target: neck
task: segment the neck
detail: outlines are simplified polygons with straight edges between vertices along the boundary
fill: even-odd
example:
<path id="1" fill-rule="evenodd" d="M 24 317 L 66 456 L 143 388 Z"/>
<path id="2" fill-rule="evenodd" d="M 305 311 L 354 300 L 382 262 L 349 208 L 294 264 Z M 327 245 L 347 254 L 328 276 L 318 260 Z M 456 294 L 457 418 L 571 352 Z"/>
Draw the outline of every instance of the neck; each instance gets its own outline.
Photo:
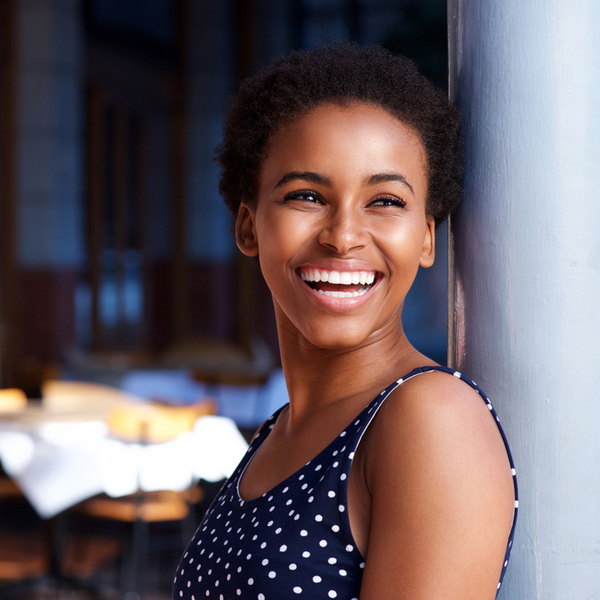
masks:
<path id="1" fill-rule="evenodd" d="M 392 382 L 418 366 L 435 363 L 417 351 L 408 341 L 399 322 L 396 328 L 367 340 L 358 347 L 347 349 L 326 349 L 315 347 L 304 338 L 288 323 L 282 323 L 277 320 L 282 363 L 290 398 L 290 420 L 301 422 L 331 409 L 356 412 L 363 407 L 379 392 Z"/>

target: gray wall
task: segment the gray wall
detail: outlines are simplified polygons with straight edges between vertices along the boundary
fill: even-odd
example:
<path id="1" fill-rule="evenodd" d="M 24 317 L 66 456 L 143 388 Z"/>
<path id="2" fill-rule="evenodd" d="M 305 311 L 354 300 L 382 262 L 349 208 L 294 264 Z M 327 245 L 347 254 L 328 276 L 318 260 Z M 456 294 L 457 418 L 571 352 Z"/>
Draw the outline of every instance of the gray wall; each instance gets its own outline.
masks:
<path id="1" fill-rule="evenodd" d="M 454 244 L 452 353 L 456 364 L 487 390 L 500 415 L 513 450 L 521 492 L 520 512 L 512 563 L 500 597 L 513 600 L 586 600 L 600 597 L 600 413 L 598 386 L 600 347 L 600 195 L 598 180 L 600 157 L 600 3 L 579 0 L 567 3 L 559 0 L 449 0 L 451 92 L 463 111 L 466 146 L 465 202 L 453 223 Z"/>

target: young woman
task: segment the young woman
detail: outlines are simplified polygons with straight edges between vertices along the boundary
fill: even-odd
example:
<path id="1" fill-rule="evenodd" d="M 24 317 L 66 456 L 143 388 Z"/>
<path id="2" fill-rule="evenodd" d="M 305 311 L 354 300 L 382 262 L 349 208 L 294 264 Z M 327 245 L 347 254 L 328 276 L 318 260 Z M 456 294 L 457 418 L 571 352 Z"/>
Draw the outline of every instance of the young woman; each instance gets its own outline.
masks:
<path id="1" fill-rule="evenodd" d="M 244 599 L 477 600 L 494 599 L 506 568 L 516 516 L 516 482 L 506 443 L 494 412 L 482 391 L 463 375 L 436 364 L 412 347 L 402 332 L 401 308 L 419 267 L 430 267 L 435 257 L 435 227 L 456 207 L 461 195 L 461 149 L 458 114 L 409 61 L 380 49 L 344 43 L 291 54 L 244 83 L 232 106 L 218 156 L 222 169 L 221 192 L 235 216 L 237 245 L 247 256 L 257 256 L 274 301 L 283 367 L 291 401 L 261 427 L 241 464 L 220 492 L 181 559 L 174 585 L 174 599 Z"/>

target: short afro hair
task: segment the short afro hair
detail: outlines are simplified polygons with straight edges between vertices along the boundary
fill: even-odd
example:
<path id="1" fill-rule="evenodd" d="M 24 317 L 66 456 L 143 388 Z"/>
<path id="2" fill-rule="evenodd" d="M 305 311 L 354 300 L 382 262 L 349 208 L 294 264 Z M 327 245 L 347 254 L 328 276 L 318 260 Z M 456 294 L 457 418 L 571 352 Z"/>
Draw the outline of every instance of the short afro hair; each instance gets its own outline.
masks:
<path id="1" fill-rule="evenodd" d="M 235 216 L 242 201 L 253 207 L 257 201 L 260 171 L 271 141 L 283 125 L 304 115 L 320 105 L 329 103 L 345 105 L 355 102 L 363 102 L 382 107 L 419 134 L 426 152 L 428 179 L 427 214 L 440 224 L 455 210 L 462 197 L 462 140 L 460 132 L 460 112 L 449 104 L 446 95 L 422 75 L 411 60 L 376 46 L 362 46 L 349 42 L 338 42 L 305 51 L 293 51 L 286 57 L 280 58 L 241 84 L 238 94 L 234 96 L 230 111 L 224 125 L 223 140 L 216 150 L 216 157 L 221 169 L 219 190 L 228 208 Z"/>

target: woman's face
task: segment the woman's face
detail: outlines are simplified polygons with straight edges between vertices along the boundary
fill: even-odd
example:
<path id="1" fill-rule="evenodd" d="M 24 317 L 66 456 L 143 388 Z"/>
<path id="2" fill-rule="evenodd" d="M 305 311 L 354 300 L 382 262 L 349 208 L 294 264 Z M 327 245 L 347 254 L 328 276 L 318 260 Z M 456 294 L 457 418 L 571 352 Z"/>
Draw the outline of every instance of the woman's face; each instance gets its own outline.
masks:
<path id="1" fill-rule="evenodd" d="M 388 334 L 397 336 L 401 331 L 400 312 L 402 304 L 420 265 L 428 268 L 434 261 L 434 220 L 426 216 L 427 181 L 425 151 L 417 133 L 382 108 L 355 102 L 348 106 L 322 105 L 281 129 L 273 140 L 261 169 L 258 200 L 254 209 L 242 204 L 236 227 L 238 246 L 247 255 L 258 255 L 263 275 L 272 293 L 279 326 L 297 333 L 309 343 L 321 348 L 347 349 L 368 343 Z"/>

